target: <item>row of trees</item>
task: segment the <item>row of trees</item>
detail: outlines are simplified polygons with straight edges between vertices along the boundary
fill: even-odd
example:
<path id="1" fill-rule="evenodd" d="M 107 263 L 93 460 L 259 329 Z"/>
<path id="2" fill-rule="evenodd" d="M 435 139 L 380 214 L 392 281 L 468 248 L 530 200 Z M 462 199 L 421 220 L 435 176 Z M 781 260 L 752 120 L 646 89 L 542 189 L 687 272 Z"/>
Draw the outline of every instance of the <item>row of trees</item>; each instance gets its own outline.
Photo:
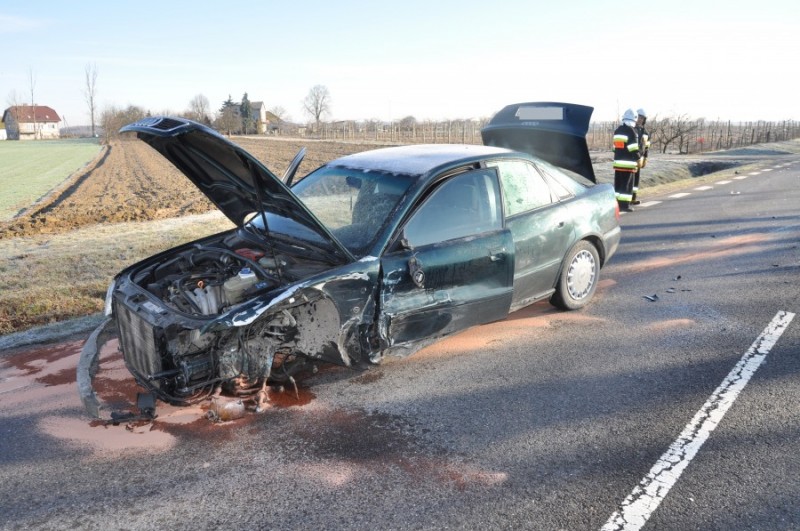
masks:
<path id="1" fill-rule="evenodd" d="M 689 154 L 715 150 L 730 149 L 762 143 L 781 141 L 800 138 L 800 122 L 795 120 L 771 121 L 737 122 L 718 120 L 707 120 L 703 118 L 693 118 L 685 114 L 662 117 L 656 116 L 648 120 L 646 127 L 650 134 L 653 150 L 662 153 L 669 153 Z M 612 144 L 613 131 L 618 124 L 609 122 L 591 123 L 587 138 L 591 150 L 600 150 Z"/>
<path id="2" fill-rule="evenodd" d="M 240 102 L 234 102 L 230 95 L 222 104 L 218 111 L 212 112 L 209 100 L 204 94 L 198 94 L 190 100 L 188 109 L 178 114 L 213 127 L 228 134 L 252 134 L 258 131 L 258 117 L 254 116 L 248 94 L 245 92 Z M 95 63 L 87 63 L 85 67 L 85 84 L 82 91 L 86 102 L 90 120 L 91 136 L 97 136 L 97 125 L 102 126 L 106 138 L 115 136 L 120 126 L 150 114 L 139 106 L 131 105 L 125 108 L 110 106 L 99 113 L 97 103 L 98 99 L 98 69 Z M 319 130 L 323 118 L 331 112 L 331 100 L 329 90 L 323 85 L 314 85 L 302 103 L 304 111 L 313 122 L 315 131 Z M 290 120 L 284 108 L 276 105 L 269 112 L 271 120 L 281 123 Z M 35 104 L 35 95 L 36 79 L 32 68 L 29 72 L 31 106 Z M 19 107 L 23 105 L 22 100 L 14 90 L 8 96 L 9 107 Z M 176 114 L 170 110 L 161 114 Z"/>
<path id="3" fill-rule="evenodd" d="M 712 150 L 728 149 L 754 144 L 800 138 L 800 122 L 792 120 L 777 122 L 760 121 L 751 122 L 709 121 L 702 118 L 694 119 L 685 114 L 663 117 L 655 116 L 648 120 L 647 127 L 651 137 L 653 151 L 662 153 L 673 152 L 686 154 Z M 482 142 L 480 131 L 488 122 L 487 118 L 465 120 L 419 121 L 412 116 L 408 116 L 398 121 L 389 123 L 377 120 L 359 121 L 344 121 L 321 123 L 316 135 L 323 139 L 357 141 L 370 141 L 380 143 L 457 143 L 478 144 Z M 592 122 L 587 133 L 587 142 L 591 151 L 611 150 L 613 134 L 618 122 Z"/>
<path id="4" fill-rule="evenodd" d="M 322 85 L 314 85 L 302 102 L 303 113 L 309 118 L 309 129 L 281 127 L 291 120 L 283 107 L 277 106 L 270 109 L 271 130 L 279 133 L 286 132 L 327 139 L 397 143 L 481 143 L 480 129 L 487 124 L 488 118 L 462 120 L 420 121 L 410 115 L 392 123 L 378 120 L 327 122 L 323 120 L 331 114 L 332 100 L 328 87 Z M 753 122 L 710 121 L 682 114 L 663 117 L 654 116 L 646 124 L 651 135 L 653 149 L 660 152 L 695 153 L 791 139 L 800 137 L 800 122 L 789 120 L 778 122 L 757 121 Z M 213 127 L 226 134 L 252 134 L 264 129 L 258 127 L 259 117 L 254 115 L 247 91 L 237 103 L 229 96 L 215 113 L 206 95 L 198 94 L 191 99 L 187 108 L 181 115 Z M 150 112 L 140 107 L 131 105 L 125 108 L 107 107 L 97 118 L 98 70 L 96 64 L 86 64 L 85 69 L 85 84 L 83 93 L 88 109 L 93 137 L 98 124 L 103 128 L 106 138 L 113 136 L 124 125 L 147 116 Z M 587 137 L 590 149 L 601 151 L 610 148 L 616 123 L 606 122 L 592 122 Z M 35 101 L 36 79 L 32 69 L 29 73 L 31 102 Z M 21 105 L 15 92 L 8 99 L 11 106 Z"/>

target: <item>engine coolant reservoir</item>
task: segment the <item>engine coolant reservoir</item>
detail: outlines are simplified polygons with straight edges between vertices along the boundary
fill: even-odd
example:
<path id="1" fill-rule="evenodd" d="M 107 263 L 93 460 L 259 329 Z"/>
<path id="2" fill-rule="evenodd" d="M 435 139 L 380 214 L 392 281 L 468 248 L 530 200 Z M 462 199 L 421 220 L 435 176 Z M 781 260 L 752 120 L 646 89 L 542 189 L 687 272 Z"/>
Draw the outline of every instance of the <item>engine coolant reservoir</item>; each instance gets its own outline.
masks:
<path id="1" fill-rule="evenodd" d="M 224 282 L 223 287 L 226 299 L 229 304 L 235 304 L 241 301 L 244 292 L 249 288 L 256 284 L 258 280 L 256 274 L 249 268 L 244 268 L 235 276 L 230 278 Z"/>

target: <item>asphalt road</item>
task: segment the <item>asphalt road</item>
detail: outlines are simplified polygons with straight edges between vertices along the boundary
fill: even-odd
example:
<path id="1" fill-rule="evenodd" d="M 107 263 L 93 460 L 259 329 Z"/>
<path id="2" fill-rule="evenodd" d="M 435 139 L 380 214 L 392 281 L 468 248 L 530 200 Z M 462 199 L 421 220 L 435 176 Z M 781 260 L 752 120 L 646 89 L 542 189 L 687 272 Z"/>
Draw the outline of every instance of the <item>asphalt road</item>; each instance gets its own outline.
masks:
<path id="1" fill-rule="evenodd" d="M 604 271 L 595 301 L 581 312 L 558 312 L 542 303 L 448 339 L 404 360 L 392 360 L 366 373 L 325 369 L 308 381 L 300 403 L 220 425 L 201 419 L 182 426 L 100 426 L 83 416 L 74 387 L 74 359 L 80 340 L 37 350 L 17 351 L 0 359 L 0 528 L 5 529 L 555 529 L 678 529 L 799 529 L 800 517 L 800 325 L 797 281 L 800 265 L 800 157 L 793 155 L 762 161 L 756 171 L 655 197 L 622 218 L 624 243 Z M 51 364 L 58 364 L 47 378 L 27 378 Z"/>

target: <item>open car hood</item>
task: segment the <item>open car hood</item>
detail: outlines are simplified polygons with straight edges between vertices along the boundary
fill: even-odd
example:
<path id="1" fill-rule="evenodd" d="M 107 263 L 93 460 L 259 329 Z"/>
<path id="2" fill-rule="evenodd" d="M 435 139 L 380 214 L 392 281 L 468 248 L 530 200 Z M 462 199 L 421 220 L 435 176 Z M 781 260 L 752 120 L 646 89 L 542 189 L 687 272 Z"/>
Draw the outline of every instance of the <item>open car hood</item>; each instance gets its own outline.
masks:
<path id="1" fill-rule="evenodd" d="M 119 132 L 136 132 L 138 137 L 156 150 L 180 170 L 234 223 L 240 227 L 255 214 L 273 214 L 291 219 L 315 232 L 331 244 L 332 250 L 350 261 L 354 260 L 352 255 L 308 209 L 286 185 L 250 154 L 215 131 L 201 124 L 187 119 L 171 117 L 149 117 L 123 127 Z"/>
<path id="2" fill-rule="evenodd" d="M 576 104 L 553 102 L 530 102 L 509 105 L 500 110 L 481 131 L 484 145 L 502 147 L 530 154 L 555 165 L 574 172 L 596 183 L 596 179 L 591 162 L 586 137 L 593 108 Z"/>

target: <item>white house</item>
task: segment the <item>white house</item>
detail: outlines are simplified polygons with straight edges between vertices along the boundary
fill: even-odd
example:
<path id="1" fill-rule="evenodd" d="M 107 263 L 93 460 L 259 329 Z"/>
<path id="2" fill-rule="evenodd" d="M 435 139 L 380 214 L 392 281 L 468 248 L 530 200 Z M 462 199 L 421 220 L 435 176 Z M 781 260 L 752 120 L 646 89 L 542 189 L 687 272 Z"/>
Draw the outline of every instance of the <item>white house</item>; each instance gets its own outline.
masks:
<path id="1" fill-rule="evenodd" d="M 267 110 L 265 104 L 261 101 L 250 102 L 251 112 L 251 116 L 256 125 L 257 133 L 262 134 L 273 134 L 279 131 L 286 123 L 280 118 L 273 113 Z"/>
<path id="2" fill-rule="evenodd" d="M 4 112 L 2 117 L 5 127 L 8 139 L 13 140 L 50 139 L 60 138 L 59 127 L 61 119 L 52 107 L 37 105 L 20 105 L 7 108 Z"/>

